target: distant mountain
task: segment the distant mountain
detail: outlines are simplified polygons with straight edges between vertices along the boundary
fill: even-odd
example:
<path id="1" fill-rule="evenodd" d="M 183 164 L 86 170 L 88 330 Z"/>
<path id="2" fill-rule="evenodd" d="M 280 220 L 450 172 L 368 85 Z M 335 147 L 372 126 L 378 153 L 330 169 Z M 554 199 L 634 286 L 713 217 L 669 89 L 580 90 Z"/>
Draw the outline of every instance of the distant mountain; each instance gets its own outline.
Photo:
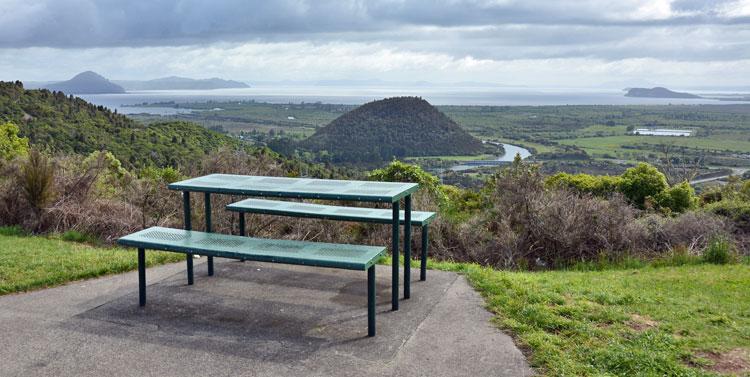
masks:
<path id="1" fill-rule="evenodd" d="M 52 91 L 60 91 L 69 94 L 94 94 L 117 93 L 125 93 L 125 89 L 94 72 L 90 71 L 86 71 L 75 76 L 69 80 L 47 85 L 43 87 Z"/>
<path id="2" fill-rule="evenodd" d="M 483 149 L 481 141 L 470 135 L 451 119 L 424 100 L 416 97 L 395 97 L 367 103 L 339 117 L 317 131 L 299 145 L 304 149 L 320 152 L 325 150 L 331 154 L 333 162 L 354 163 L 372 163 L 410 156 L 453 155 L 468 155 L 480 153 Z"/>
<path id="3" fill-rule="evenodd" d="M 655 87 L 650 89 L 646 88 L 630 88 L 624 96 L 630 97 L 653 98 L 702 98 L 700 96 L 688 93 L 672 91 L 666 88 L 662 87 Z"/>
<path id="4" fill-rule="evenodd" d="M 201 79 L 195 79 L 173 76 L 161 78 L 146 81 L 128 80 L 114 81 L 129 91 L 138 90 L 204 90 L 233 88 L 249 88 L 250 86 L 242 82 L 217 78 Z"/>

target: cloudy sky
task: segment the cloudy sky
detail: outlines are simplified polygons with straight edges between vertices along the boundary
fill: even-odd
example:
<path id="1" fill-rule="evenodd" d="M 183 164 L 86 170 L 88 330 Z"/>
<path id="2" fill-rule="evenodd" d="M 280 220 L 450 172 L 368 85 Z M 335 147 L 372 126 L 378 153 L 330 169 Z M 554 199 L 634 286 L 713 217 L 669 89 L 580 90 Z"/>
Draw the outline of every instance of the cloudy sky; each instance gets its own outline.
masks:
<path id="1" fill-rule="evenodd" d="M 750 86 L 750 0 L 316 0 L 128 0 L 0 0 L 0 80 L 51 80 L 67 78 L 83 70 L 93 70 L 113 79 L 144 79 L 172 75 L 200 78 L 213 76 L 248 81 L 360 79 L 445 82 L 475 81 L 516 85 L 577 87 L 637 83 L 651 83 L 683 88 L 706 86 Z"/>

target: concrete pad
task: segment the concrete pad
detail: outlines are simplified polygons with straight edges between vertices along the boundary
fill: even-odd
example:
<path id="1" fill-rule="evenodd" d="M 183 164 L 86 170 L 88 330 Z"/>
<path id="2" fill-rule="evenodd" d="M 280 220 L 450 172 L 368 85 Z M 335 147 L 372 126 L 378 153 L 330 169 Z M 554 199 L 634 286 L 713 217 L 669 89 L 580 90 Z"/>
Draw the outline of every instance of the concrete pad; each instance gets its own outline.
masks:
<path id="1" fill-rule="evenodd" d="M 0 376 L 81 376 L 175 375 L 240 376 L 464 376 L 524 376 L 533 373 L 510 338 L 492 326 L 481 299 L 468 285 L 463 277 L 447 272 L 429 271 L 427 282 L 412 281 L 412 299 L 400 301 L 400 311 L 390 311 L 390 266 L 377 266 L 377 337 L 367 338 L 366 272 L 247 262 L 216 260 L 214 277 L 206 276 L 204 262 L 197 263 L 195 285 L 187 286 L 183 263 L 147 269 L 147 306 L 138 307 L 137 276 L 134 272 L 71 284 L 46 290 L 0 297 L 0 358 L 3 362 Z"/>

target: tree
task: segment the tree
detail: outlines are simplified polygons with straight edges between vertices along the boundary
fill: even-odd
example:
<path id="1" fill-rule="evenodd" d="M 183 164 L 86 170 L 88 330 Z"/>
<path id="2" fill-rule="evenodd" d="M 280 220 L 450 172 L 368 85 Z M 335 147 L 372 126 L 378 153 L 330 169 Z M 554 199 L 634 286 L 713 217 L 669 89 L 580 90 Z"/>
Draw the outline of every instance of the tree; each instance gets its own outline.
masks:
<path id="1" fill-rule="evenodd" d="M 667 181 L 666 176 L 653 166 L 646 163 L 640 163 L 635 167 L 627 169 L 621 176 L 620 191 L 630 200 L 632 204 L 643 209 L 647 198 L 653 198 L 658 194 L 665 190 L 669 187 Z"/>
<path id="2" fill-rule="evenodd" d="M 673 186 L 654 196 L 655 201 L 660 208 L 667 209 L 673 213 L 680 213 L 698 206 L 698 198 L 696 195 L 694 190 L 686 180 L 681 183 Z"/>
<path id="3" fill-rule="evenodd" d="M 16 157 L 28 155 L 29 143 L 27 138 L 18 136 L 19 132 L 19 128 L 14 123 L 8 122 L 0 125 L 0 160 L 9 161 Z"/>

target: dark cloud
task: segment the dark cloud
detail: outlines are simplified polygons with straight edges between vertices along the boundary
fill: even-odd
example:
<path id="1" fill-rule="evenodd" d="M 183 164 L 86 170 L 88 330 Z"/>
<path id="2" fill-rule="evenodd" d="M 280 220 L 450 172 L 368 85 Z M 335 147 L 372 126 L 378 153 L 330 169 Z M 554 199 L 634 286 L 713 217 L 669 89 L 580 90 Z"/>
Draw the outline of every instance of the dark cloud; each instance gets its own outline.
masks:
<path id="1" fill-rule="evenodd" d="M 187 45 L 228 41 L 302 40 L 320 38 L 344 40 L 363 38 L 373 35 L 402 32 L 401 39 L 411 37 L 402 31 L 411 27 L 437 27 L 441 28 L 516 25 L 546 26 L 557 25 L 569 27 L 570 34 L 563 38 L 556 34 L 547 37 L 565 44 L 586 43 L 590 37 L 576 33 L 575 26 L 611 28 L 614 36 L 620 33 L 619 28 L 660 27 L 715 24 L 749 24 L 750 18 L 723 15 L 719 10 L 732 2 L 712 0 L 678 0 L 672 4 L 673 14 L 663 16 L 640 10 L 646 2 L 637 0 L 605 2 L 570 0 L 560 1 L 532 0 L 521 1 L 389 0 L 380 1 L 346 0 L 219 0 L 213 1 L 191 0 L 100 0 L 46 0 L 32 2 L 24 0 L 3 0 L 0 9 L 0 47 L 51 47 L 60 48 Z M 450 37 L 451 30 L 444 30 L 445 36 Z"/>

